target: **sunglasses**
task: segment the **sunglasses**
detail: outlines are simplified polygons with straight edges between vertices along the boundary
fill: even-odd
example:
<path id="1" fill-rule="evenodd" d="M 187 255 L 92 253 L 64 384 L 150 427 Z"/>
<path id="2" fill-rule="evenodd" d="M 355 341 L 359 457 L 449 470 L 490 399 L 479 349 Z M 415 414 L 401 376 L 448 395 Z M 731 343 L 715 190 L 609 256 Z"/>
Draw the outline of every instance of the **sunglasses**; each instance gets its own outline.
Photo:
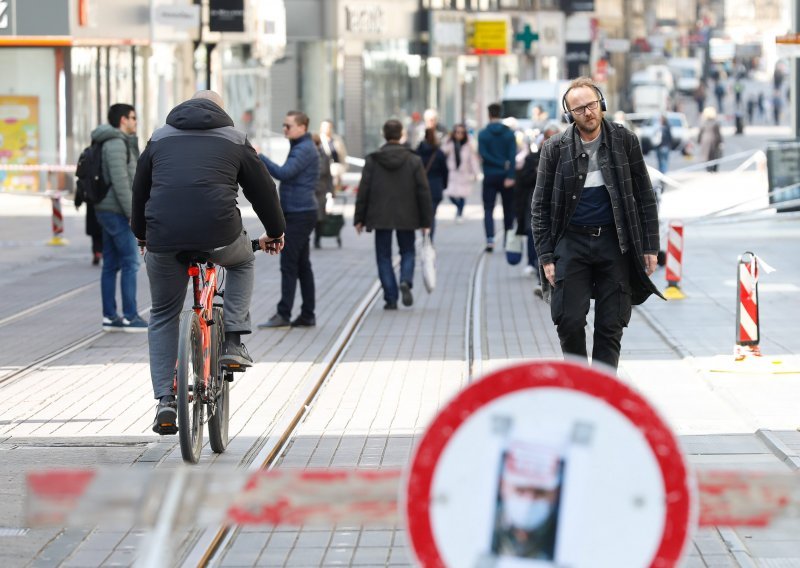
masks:
<path id="1" fill-rule="evenodd" d="M 285 129 L 290 129 L 295 125 L 285 124 L 286 123 L 282 124 L 282 128 Z"/>

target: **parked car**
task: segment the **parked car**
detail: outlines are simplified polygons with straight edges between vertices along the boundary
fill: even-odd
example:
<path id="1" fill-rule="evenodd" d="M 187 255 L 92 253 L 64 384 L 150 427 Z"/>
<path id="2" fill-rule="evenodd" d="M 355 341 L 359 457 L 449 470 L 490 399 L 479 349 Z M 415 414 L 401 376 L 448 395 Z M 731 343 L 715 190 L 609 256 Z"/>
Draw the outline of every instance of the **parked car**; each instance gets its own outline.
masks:
<path id="1" fill-rule="evenodd" d="M 640 140 L 642 151 L 645 155 L 657 146 L 660 142 L 661 133 L 660 128 L 661 114 L 654 114 L 640 125 L 637 132 Z M 666 114 L 670 127 L 673 140 L 672 149 L 683 148 L 690 141 L 689 127 L 686 117 L 683 113 L 673 112 L 667 112 Z"/>

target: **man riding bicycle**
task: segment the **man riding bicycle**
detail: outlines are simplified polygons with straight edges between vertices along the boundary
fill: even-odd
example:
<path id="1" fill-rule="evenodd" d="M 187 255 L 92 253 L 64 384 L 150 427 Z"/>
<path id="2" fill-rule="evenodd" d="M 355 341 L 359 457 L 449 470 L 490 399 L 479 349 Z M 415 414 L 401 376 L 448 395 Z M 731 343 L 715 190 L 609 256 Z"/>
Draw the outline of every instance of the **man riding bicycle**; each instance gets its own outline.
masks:
<path id="1" fill-rule="evenodd" d="M 140 158 L 133 184 L 131 227 L 141 246 L 146 248 L 145 258 L 152 300 L 148 337 L 152 387 L 158 403 L 153 430 L 160 434 L 173 434 L 178 431 L 173 382 L 179 335 L 179 316 L 183 307 L 188 280 L 187 265 L 175 256 L 182 251 L 207 251 L 210 261 L 227 268 L 224 308 L 225 338 L 220 364 L 248 368 L 253 362 L 241 340 L 241 335 L 251 333 L 250 307 L 254 278 L 254 257 L 250 241 L 243 227 L 237 201 L 239 184 L 265 229 L 259 240 L 261 250 L 275 255 L 282 249 L 285 223 L 274 182 L 243 132 L 234 129 L 232 120 L 224 110 L 221 96 L 213 91 L 198 91 L 193 98 L 178 105 L 167 116 L 166 125 L 155 131 Z"/>

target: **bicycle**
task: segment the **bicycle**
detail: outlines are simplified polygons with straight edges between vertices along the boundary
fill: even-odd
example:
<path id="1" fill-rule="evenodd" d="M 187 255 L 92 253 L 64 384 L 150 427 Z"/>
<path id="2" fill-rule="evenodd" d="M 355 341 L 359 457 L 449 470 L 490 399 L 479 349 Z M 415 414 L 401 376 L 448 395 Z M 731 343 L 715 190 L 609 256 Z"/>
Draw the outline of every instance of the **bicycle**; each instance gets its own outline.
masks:
<path id="1" fill-rule="evenodd" d="M 234 373 L 246 370 L 234 364 L 223 366 L 219 361 L 224 339 L 224 314 L 222 305 L 214 304 L 214 298 L 223 296 L 224 292 L 218 288 L 218 270 L 216 265 L 208 260 L 210 253 L 202 251 L 185 251 L 178 254 L 179 259 L 188 264 L 187 274 L 191 277 L 194 302 L 191 309 L 183 311 L 180 315 L 178 353 L 173 389 L 177 396 L 177 427 L 183 461 L 194 464 L 198 462 L 203 444 L 203 424 L 207 422 L 208 426 L 210 447 L 214 453 L 223 453 L 228 445 L 229 404 L 230 386 Z M 260 249 L 258 240 L 252 240 L 253 252 Z"/>

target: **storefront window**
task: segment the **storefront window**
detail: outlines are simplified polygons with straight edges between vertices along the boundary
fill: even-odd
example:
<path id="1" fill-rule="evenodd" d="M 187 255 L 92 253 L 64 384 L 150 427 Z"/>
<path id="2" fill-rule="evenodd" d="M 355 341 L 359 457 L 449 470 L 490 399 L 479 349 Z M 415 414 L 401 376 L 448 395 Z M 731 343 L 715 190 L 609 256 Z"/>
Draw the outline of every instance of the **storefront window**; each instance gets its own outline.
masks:
<path id="1" fill-rule="evenodd" d="M 409 42 L 404 39 L 382 42 L 370 42 L 366 44 L 363 56 L 364 64 L 364 88 L 365 154 L 373 151 L 383 144 L 381 129 L 384 122 L 390 118 L 395 118 L 407 125 L 411 122 L 412 111 L 422 113 L 425 109 L 425 90 L 423 76 L 420 71 L 420 56 L 409 54 Z"/>

